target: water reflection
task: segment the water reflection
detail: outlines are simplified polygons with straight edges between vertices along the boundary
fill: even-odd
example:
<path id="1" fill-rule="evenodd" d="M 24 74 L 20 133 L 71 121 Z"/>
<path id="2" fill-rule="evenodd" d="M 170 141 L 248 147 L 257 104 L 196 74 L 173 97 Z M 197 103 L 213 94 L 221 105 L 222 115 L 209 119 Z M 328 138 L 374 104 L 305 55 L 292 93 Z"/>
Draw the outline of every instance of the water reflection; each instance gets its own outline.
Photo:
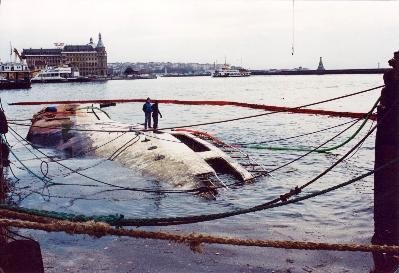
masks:
<path id="1" fill-rule="evenodd" d="M 162 200 L 165 196 L 165 195 L 162 191 L 162 186 L 161 186 L 159 181 L 154 181 L 154 190 L 156 190 L 156 193 L 155 191 L 153 199 L 154 201 L 154 206 L 156 211 L 159 211 L 162 206 Z"/>

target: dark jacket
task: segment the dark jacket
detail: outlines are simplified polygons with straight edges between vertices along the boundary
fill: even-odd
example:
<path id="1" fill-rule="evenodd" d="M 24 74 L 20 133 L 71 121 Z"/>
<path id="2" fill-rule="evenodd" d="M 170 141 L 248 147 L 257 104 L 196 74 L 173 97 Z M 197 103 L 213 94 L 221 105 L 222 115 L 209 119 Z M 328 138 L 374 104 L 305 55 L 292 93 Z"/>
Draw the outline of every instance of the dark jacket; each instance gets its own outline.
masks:
<path id="1" fill-rule="evenodd" d="M 157 118 L 158 116 L 159 114 L 162 119 L 162 115 L 161 112 L 160 112 L 157 104 L 153 104 L 152 107 L 152 116 Z"/>
<path id="2" fill-rule="evenodd" d="M 143 106 L 143 111 L 146 113 L 151 113 L 152 111 L 152 107 L 150 102 L 146 102 Z"/>

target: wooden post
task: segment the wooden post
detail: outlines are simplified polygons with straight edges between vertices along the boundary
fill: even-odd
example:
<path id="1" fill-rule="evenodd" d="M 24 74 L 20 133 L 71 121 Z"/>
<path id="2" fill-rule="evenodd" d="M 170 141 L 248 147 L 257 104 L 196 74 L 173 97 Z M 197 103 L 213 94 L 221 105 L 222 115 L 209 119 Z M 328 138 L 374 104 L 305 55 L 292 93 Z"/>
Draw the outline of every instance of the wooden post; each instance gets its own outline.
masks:
<path id="1" fill-rule="evenodd" d="M 399 52 L 395 52 L 394 58 L 389 61 L 389 65 L 393 68 L 384 74 L 384 78 L 385 86 L 381 93 L 381 101 L 377 111 L 377 129 L 375 149 L 375 169 L 399 157 Z M 375 174 L 374 177 L 374 222 L 375 232 L 372 240 L 373 244 L 388 245 L 399 245 L 399 163 L 396 163 Z M 399 260 L 391 255 L 378 254 L 374 254 L 375 272 L 392 272 L 399 266 Z"/>
<path id="2" fill-rule="evenodd" d="M 7 195 L 7 191 L 8 187 L 4 172 L 4 168 L 8 166 L 9 148 L 6 143 L 4 143 L 3 139 L 4 135 L 8 132 L 8 125 L 6 117 L 3 111 L 0 108 L 0 137 L 1 135 L 0 142 L 0 202 L 2 205 L 5 201 Z M 0 226 L 0 248 L 4 247 L 7 243 L 7 231 L 5 227 Z"/>
<path id="3" fill-rule="evenodd" d="M 0 180 L 1 180 L 3 173 L 3 168 L 8 166 L 8 163 L 9 149 L 6 143 L 4 143 L 3 139 L 3 135 L 5 135 L 8 131 L 8 123 L 5 114 L 1 108 L 0 110 L 0 133 L 1 137 L 0 142 Z M 2 182 L 4 181 L 0 181 L 0 185 Z"/>

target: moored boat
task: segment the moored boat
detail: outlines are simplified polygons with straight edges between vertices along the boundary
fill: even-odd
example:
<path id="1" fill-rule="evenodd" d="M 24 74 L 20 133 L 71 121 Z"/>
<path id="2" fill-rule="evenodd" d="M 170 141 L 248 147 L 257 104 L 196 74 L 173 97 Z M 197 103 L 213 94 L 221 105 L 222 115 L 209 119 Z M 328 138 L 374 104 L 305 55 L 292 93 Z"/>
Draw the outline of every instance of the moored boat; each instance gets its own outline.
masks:
<path id="1" fill-rule="evenodd" d="M 62 66 L 58 67 L 48 67 L 40 71 L 36 76 L 31 79 L 32 83 L 50 83 L 71 82 L 83 82 L 90 81 L 90 79 L 89 78 L 80 76 L 79 71 L 70 67 L 66 66 Z"/>
<path id="2" fill-rule="evenodd" d="M 27 89 L 31 87 L 31 80 L 30 71 L 28 67 L 23 63 L 10 62 L 8 63 L 0 63 L 0 90 L 5 89 Z"/>

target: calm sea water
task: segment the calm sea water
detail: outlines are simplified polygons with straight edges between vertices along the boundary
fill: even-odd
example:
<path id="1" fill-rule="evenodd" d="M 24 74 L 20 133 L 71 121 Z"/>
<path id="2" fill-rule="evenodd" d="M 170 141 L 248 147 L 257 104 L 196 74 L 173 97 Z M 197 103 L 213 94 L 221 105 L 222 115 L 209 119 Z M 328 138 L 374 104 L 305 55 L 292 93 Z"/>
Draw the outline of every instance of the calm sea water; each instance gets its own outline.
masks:
<path id="1" fill-rule="evenodd" d="M 297 106 L 377 86 L 382 84 L 382 75 L 329 75 L 325 76 L 255 76 L 247 78 L 217 79 L 206 77 L 180 78 L 161 78 L 154 80 L 110 81 L 103 83 L 36 84 L 29 90 L 1 91 L 0 96 L 7 115 L 9 119 L 27 119 L 44 106 L 10 106 L 6 103 L 22 101 L 135 98 L 194 100 L 225 100 L 283 106 Z M 31 176 L 13 159 L 12 170 L 19 179 L 10 193 L 10 199 L 19 206 L 91 215 L 121 213 L 128 217 L 159 217 L 207 214 L 244 208 L 263 203 L 313 178 L 332 164 L 355 144 L 373 124 L 369 121 L 359 135 L 345 146 L 328 154 L 312 154 L 249 185 L 222 190 L 215 200 L 207 200 L 189 194 L 177 195 L 122 192 L 102 192 L 98 189 L 78 186 L 59 186 L 43 189 L 43 182 Z M 368 243 L 373 233 L 373 179 L 369 177 L 345 188 L 297 204 L 211 222 L 182 227 L 187 230 L 196 230 L 225 235 L 245 235 L 251 238 L 276 239 L 316 240 L 332 242 L 347 242 Z M 227 143 L 269 141 L 314 131 L 339 124 L 351 120 L 346 118 L 283 113 L 250 119 L 196 128 L 211 133 Z M 170 189 L 168 184 L 142 176 L 115 163 L 98 158 L 90 157 L 62 161 L 71 168 L 81 168 L 84 174 L 112 183 L 159 189 Z M 164 117 L 160 122 L 161 127 L 212 121 L 260 113 L 263 111 L 229 106 L 193 106 L 160 104 L 160 109 Z M 338 184 L 373 168 L 374 158 L 374 135 L 371 136 L 355 154 L 307 189 L 304 193 L 309 193 Z M 319 109 L 359 112 L 367 112 L 378 97 L 380 91 L 376 90 L 365 94 L 312 107 Z M 267 169 L 275 168 L 299 156 L 305 152 L 259 150 L 245 149 L 247 153 L 258 159 Z M 315 147 L 343 129 L 339 127 L 325 132 L 305 137 L 268 143 L 269 146 L 288 147 Z M 106 109 L 113 119 L 127 123 L 143 123 L 141 103 L 129 103 Z M 49 175 L 55 182 L 68 183 L 93 183 L 54 164 L 49 162 Z M 15 152 L 29 168 L 39 174 L 41 161 L 31 160 L 34 156 L 9 133 L 8 138 Z M 328 147 L 340 143 L 350 136 L 357 128 L 356 126 L 326 146 Z M 11 125 L 25 137 L 29 127 Z M 367 268 L 368 264 L 352 265 L 348 261 L 347 268 Z M 44 149 L 47 154 L 62 156 L 55 151 Z"/>

